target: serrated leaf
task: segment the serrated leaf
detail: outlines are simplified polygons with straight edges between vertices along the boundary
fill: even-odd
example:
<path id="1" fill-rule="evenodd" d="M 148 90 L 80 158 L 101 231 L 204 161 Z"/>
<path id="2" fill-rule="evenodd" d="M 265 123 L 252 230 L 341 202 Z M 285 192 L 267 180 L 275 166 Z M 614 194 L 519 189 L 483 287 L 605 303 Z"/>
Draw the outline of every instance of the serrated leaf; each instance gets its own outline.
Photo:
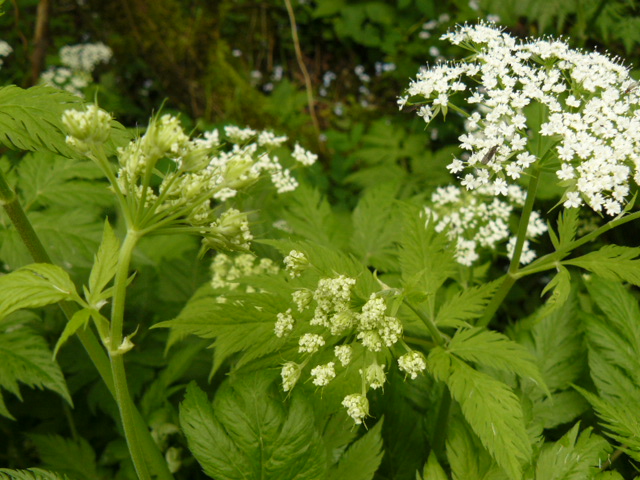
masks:
<path id="1" fill-rule="evenodd" d="M 577 258 L 564 261 L 561 263 L 580 267 L 594 273 L 599 276 L 609 280 L 620 281 L 626 281 L 635 285 L 640 286 L 640 259 L 635 258 L 640 255 L 640 248 L 625 247 L 616 245 L 606 245 L 596 251 Z"/>
<path id="2" fill-rule="evenodd" d="M 400 223 L 393 204 L 397 188 L 394 184 L 386 183 L 369 189 L 364 192 L 352 214 L 353 232 L 350 243 L 350 248 L 354 255 L 366 265 L 371 265 L 384 270 L 392 270 L 395 265 L 395 259 L 392 254 L 396 249 L 391 247 L 397 242 L 400 229 Z"/>
<path id="3" fill-rule="evenodd" d="M 48 264 L 32 264 L 0 277 L 0 320 L 9 314 L 20 309 L 40 307 L 71 298 L 76 293 L 75 286 L 66 272 L 59 267 Z"/>
<path id="4" fill-rule="evenodd" d="M 72 158 L 76 153 L 65 143 L 66 133 L 62 131 L 62 125 L 61 118 L 64 111 L 75 105 L 79 105 L 83 102 L 79 97 L 62 90 L 44 86 L 37 86 L 26 89 L 11 85 L 0 88 L 0 143 L 11 148 L 35 151 L 43 148 Z"/>
<path id="5" fill-rule="evenodd" d="M 0 335 L 0 386 L 12 393 L 21 399 L 19 382 L 31 387 L 44 388 L 51 390 L 59 394 L 70 404 L 72 403 L 63 375 L 58 365 L 52 359 L 52 354 L 43 338 L 26 328 L 22 328 L 12 332 L 6 332 Z"/>
<path id="6" fill-rule="evenodd" d="M 404 220 L 399 259 L 402 270 L 402 277 L 407 291 L 416 290 L 428 294 L 433 294 L 455 271 L 457 264 L 454 257 L 454 245 L 447 239 L 445 234 L 439 234 L 435 232 L 434 222 L 430 221 L 420 215 L 420 210 L 407 205 L 404 210 Z"/>
<path id="7" fill-rule="evenodd" d="M 0 468 L 0 480 L 70 480 L 67 476 L 37 468 L 32 468 L 24 470 L 16 470 Z"/>
<path id="8" fill-rule="evenodd" d="M 344 479 L 359 480 L 371 480 L 374 476 L 379 466 L 383 456 L 381 428 L 384 420 L 380 419 L 373 428 L 351 445 L 340 460 L 337 466 L 330 471 L 327 480 L 340 480 Z"/>
<path id="9" fill-rule="evenodd" d="M 60 348 L 79 328 L 85 327 L 88 322 L 91 315 L 91 310 L 86 308 L 77 311 L 73 314 L 72 318 L 68 321 L 55 346 L 53 354 L 53 358 L 55 359 Z"/>
<path id="10" fill-rule="evenodd" d="M 95 179 L 102 179 L 103 175 L 99 168 L 92 161 L 66 158 L 47 151 L 26 154 L 18 166 L 18 188 L 22 204 L 27 212 L 37 207 L 50 206 L 67 209 L 74 206 L 86 208 L 90 206 L 103 208 L 112 205 L 115 196 L 108 189 L 108 183 L 93 181 Z"/>
<path id="11" fill-rule="evenodd" d="M 520 480 L 522 476 L 522 465 L 531 459 L 532 450 L 526 430 L 520 401 L 507 385 L 486 374 L 477 371 L 442 348 L 437 346 L 430 352 L 427 363 L 431 372 L 435 378 L 446 383 L 453 397 L 460 405 L 464 417 L 484 446 L 502 469 L 514 480 Z"/>
<path id="12" fill-rule="evenodd" d="M 575 208 L 564 209 L 558 217 L 558 229 L 559 243 L 555 250 L 558 250 L 564 248 L 570 244 L 575 238 L 579 222 L 579 209 Z"/>
<path id="13" fill-rule="evenodd" d="M 611 448 L 607 441 L 598 435 L 592 433 L 592 428 L 584 429 L 578 436 L 579 428 L 579 422 L 558 441 L 552 444 L 545 444 L 538 459 L 536 467 L 536 480 L 581 480 L 593 477 L 599 470 L 598 466 L 605 460 Z"/>
<path id="14" fill-rule="evenodd" d="M 523 347 L 502 334 L 497 332 L 478 327 L 458 331 L 447 346 L 447 351 L 463 360 L 499 370 L 511 372 L 525 379 L 532 380 L 542 391 L 548 391 L 545 383 L 535 362 L 535 358 Z"/>
<path id="15" fill-rule="evenodd" d="M 95 453 L 89 443 L 82 436 L 75 439 L 65 438 L 58 435 L 46 435 L 32 434 L 28 436 L 34 443 L 38 452 L 42 462 L 46 468 L 68 475 L 72 478 L 78 480 L 94 480 L 102 477 L 98 472 Z"/>
<path id="16" fill-rule="evenodd" d="M 587 401 L 575 391 L 560 391 L 562 392 L 552 394 L 551 397 L 545 397 L 536 402 L 533 407 L 533 416 L 536 421 L 539 421 L 544 429 L 551 429 L 570 422 L 589 409 L 589 405 Z"/>
<path id="17" fill-rule="evenodd" d="M 96 255 L 89 279 L 89 289 L 92 298 L 89 302 L 93 305 L 102 298 L 100 295 L 106 286 L 115 275 L 117 267 L 120 247 L 120 243 L 109 224 L 108 220 L 105 220 L 103 235 L 101 244 Z"/>
<path id="18" fill-rule="evenodd" d="M 217 480 L 241 479 L 246 480 L 304 480 L 314 478 L 323 478 L 327 459 L 323 444 L 314 427 L 314 418 L 309 405 L 301 395 L 293 394 L 287 409 L 271 387 L 273 376 L 263 373 L 245 376 L 226 382 L 216 394 L 214 406 L 208 400 L 205 393 L 192 383 L 187 389 L 185 398 L 180 407 L 180 422 L 188 442 L 189 448 L 204 470 L 206 474 Z"/>
<path id="19" fill-rule="evenodd" d="M 441 327 L 458 327 L 463 326 L 469 321 L 479 318 L 483 315 L 485 307 L 487 306 L 500 284 L 499 280 L 474 287 L 470 287 L 459 292 L 444 303 L 437 312 L 435 323 Z"/>
<path id="20" fill-rule="evenodd" d="M 545 287 L 541 295 L 543 295 L 552 289 L 552 294 L 546 301 L 544 306 L 538 314 L 542 317 L 549 315 L 552 312 L 563 305 L 568 298 L 571 290 L 571 276 L 568 270 L 564 266 L 560 265 L 557 273 Z"/>

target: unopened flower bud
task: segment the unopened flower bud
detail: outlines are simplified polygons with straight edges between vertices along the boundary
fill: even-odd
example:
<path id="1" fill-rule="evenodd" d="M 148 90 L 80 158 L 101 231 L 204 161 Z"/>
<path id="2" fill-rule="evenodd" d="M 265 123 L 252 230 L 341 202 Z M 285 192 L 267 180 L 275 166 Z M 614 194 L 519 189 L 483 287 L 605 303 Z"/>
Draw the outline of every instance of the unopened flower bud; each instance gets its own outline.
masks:
<path id="1" fill-rule="evenodd" d="M 352 394 L 346 396 L 343 400 L 342 404 L 347 410 L 347 414 L 353 419 L 356 424 L 361 424 L 364 418 L 369 415 L 369 403 L 367 397 L 361 394 Z"/>
<path id="2" fill-rule="evenodd" d="M 289 274 L 293 278 L 300 276 L 301 272 L 308 268 L 309 262 L 304 253 L 294 250 L 292 250 L 284 259 L 285 269 Z"/>
<path id="3" fill-rule="evenodd" d="M 360 371 L 366 383 L 370 388 L 375 389 L 382 388 L 386 380 L 386 375 L 384 371 L 384 365 L 378 365 L 377 363 L 373 363 L 367 367 L 364 371 Z"/>
<path id="4" fill-rule="evenodd" d="M 107 141 L 110 134 L 112 117 L 105 111 L 94 105 L 88 105 L 85 111 L 82 111 L 70 109 L 65 111 L 62 116 L 62 121 L 69 134 L 67 138 L 67 143 L 81 151 L 86 152 L 95 144 L 101 144 Z"/>
<path id="5" fill-rule="evenodd" d="M 154 163 L 159 159 L 166 156 L 176 156 L 182 151 L 188 149 L 189 138 L 184 132 L 177 118 L 168 114 L 162 116 L 160 119 L 154 118 L 150 123 L 144 135 L 140 141 L 141 148 L 144 154 Z"/>
<path id="6" fill-rule="evenodd" d="M 300 376 L 301 372 L 301 366 L 293 362 L 288 362 L 283 365 L 281 372 L 282 381 L 283 389 L 286 393 L 294 387 L 298 380 Z"/>
<path id="7" fill-rule="evenodd" d="M 415 379 L 419 373 L 422 373 L 426 368 L 426 361 L 423 354 L 419 352 L 415 351 L 411 351 L 398 359 L 399 368 L 411 377 L 411 379 Z"/>

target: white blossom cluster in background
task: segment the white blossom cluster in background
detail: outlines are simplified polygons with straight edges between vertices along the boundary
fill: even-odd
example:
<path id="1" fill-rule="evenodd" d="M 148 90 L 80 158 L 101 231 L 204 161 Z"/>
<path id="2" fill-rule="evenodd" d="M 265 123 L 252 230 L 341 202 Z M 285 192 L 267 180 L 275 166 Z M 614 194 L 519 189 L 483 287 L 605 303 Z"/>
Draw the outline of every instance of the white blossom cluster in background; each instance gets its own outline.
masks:
<path id="1" fill-rule="evenodd" d="M 112 56 L 112 50 L 107 46 L 101 43 L 70 45 L 62 47 L 59 52 L 60 61 L 63 66 L 53 66 L 48 68 L 41 76 L 42 83 L 62 89 L 79 96 L 82 96 L 82 90 L 92 82 L 92 73 L 98 64 L 109 62 Z"/>
<path id="2" fill-rule="evenodd" d="M 249 186 L 265 176 L 270 178 L 278 193 L 291 191 L 299 185 L 289 170 L 282 165 L 276 151 L 287 157 L 290 163 L 309 166 L 317 157 L 296 145 L 295 153 L 284 147 L 287 137 L 231 126 L 225 128 L 225 136 L 222 140 L 217 130 L 207 132 L 200 138 L 191 139 L 184 131 L 177 117 L 165 115 L 152 119 L 145 133 L 117 151 L 119 167 L 113 187 L 133 206 L 132 221 L 141 222 L 136 227 L 142 230 L 149 228 L 190 227 L 204 236 L 206 249 L 248 250 L 252 238 L 246 213 L 231 208 L 221 211 L 220 203 L 235 196 L 239 190 Z M 95 146 L 105 141 L 109 135 L 111 116 L 91 104 L 85 111 L 67 110 L 63 116 L 63 122 L 69 133 L 66 141 L 84 154 L 94 155 Z M 155 167 L 161 159 L 169 160 L 170 166 L 164 174 Z M 160 176 L 157 188 L 151 180 L 153 176 Z"/>
<path id="3" fill-rule="evenodd" d="M 213 259 L 211 266 L 212 279 L 210 283 L 213 288 L 218 289 L 236 290 L 241 285 L 235 281 L 244 277 L 262 275 L 275 275 L 280 271 L 280 267 L 271 260 L 267 258 L 259 258 L 252 254 L 242 253 L 235 256 L 231 256 L 221 252 L 218 252 Z M 243 290 L 247 293 L 251 293 L 256 291 L 252 286 L 246 285 Z M 226 303 L 226 298 L 221 295 L 215 299 L 220 303 Z"/>
<path id="4" fill-rule="evenodd" d="M 491 189 L 487 186 L 482 186 L 474 190 L 468 191 L 453 185 L 437 188 L 431 198 L 431 203 L 423 209 L 428 222 L 434 221 L 436 232 L 446 231 L 450 240 L 456 242 L 456 259 L 460 264 L 470 266 L 480 258 L 480 251 L 494 251 L 509 238 L 506 248 L 508 257 L 511 258 L 515 246 L 516 236 L 511 234 L 509 222 L 515 208 L 520 208 L 524 205 L 525 193 L 519 186 L 510 185 L 505 199 L 493 197 Z M 546 232 L 548 227 L 538 212 L 532 210 L 527 231 L 527 238 L 532 239 Z M 529 240 L 525 240 L 520 262 L 524 264 L 530 263 L 535 257 L 535 253 L 530 247 Z"/>
<path id="5" fill-rule="evenodd" d="M 13 52 L 13 48 L 5 41 L 4 40 L 0 40 L 0 66 L 2 66 L 4 62 L 4 57 L 6 57 L 12 53 Z"/>
<path id="6" fill-rule="evenodd" d="M 586 204 L 595 211 L 614 216 L 622 211 L 629 197 L 631 177 L 637 184 L 640 179 L 640 92 L 625 66 L 603 54 L 571 49 L 564 41 L 548 38 L 520 41 L 491 24 L 460 26 L 441 38 L 472 51 L 472 55 L 464 61 L 437 64 L 420 72 L 399 101 L 400 109 L 406 104 L 422 105 L 417 112 L 428 124 L 437 113 L 455 110 L 467 114 L 467 132 L 459 137 L 461 148 L 469 153 L 453 161 L 448 168 L 453 174 L 462 174 L 462 185 L 468 189 L 489 188 L 494 195 L 508 195 L 508 183 L 514 184 L 536 164 L 559 160 L 556 173 L 561 185 L 566 188 L 562 201 L 567 209 Z M 540 137 L 549 145 L 548 151 L 537 151 L 530 142 L 533 138 L 538 145 Z M 542 114 L 542 121 L 537 123 L 531 115 L 534 110 L 536 115 Z"/>
<path id="7" fill-rule="evenodd" d="M 356 424 L 360 424 L 368 413 L 368 403 L 366 396 L 368 390 L 382 388 L 386 380 L 385 365 L 377 363 L 380 358 L 388 359 L 391 348 L 399 344 L 408 352 L 398 358 L 398 368 L 413 379 L 426 369 L 426 362 L 421 353 L 410 350 L 402 340 L 403 328 L 399 319 L 389 313 L 385 299 L 374 292 L 360 309 L 352 306 L 352 290 L 356 284 L 356 279 L 343 275 L 319 279 L 314 290 L 300 289 L 291 294 L 294 307 L 276 315 L 274 334 L 280 338 L 290 336 L 298 326 L 307 332 L 297 338 L 298 351 L 303 357 L 300 363 L 290 361 L 284 364 L 281 372 L 283 389 L 288 392 L 294 387 L 305 367 L 320 353 L 327 350 L 331 352 L 330 362 L 318 363 L 309 371 L 313 386 L 323 387 L 329 384 L 341 370 L 347 369 L 356 355 L 364 363 L 358 370 L 362 380 L 358 385 L 363 392 L 345 396 L 343 404 Z M 285 264 L 290 275 L 294 278 L 300 276 L 301 272 L 310 265 L 303 253 L 294 250 L 287 257 Z"/>

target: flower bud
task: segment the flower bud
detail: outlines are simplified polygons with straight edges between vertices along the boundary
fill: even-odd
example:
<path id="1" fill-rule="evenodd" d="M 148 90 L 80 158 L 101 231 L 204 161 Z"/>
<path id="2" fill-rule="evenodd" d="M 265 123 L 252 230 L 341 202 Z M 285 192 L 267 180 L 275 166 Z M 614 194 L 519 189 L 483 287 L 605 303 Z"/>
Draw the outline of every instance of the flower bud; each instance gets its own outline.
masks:
<path id="1" fill-rule="evenodd" d="M 378 365 L 377 363 L 373 363 L 367 367 L 364 371 L 360 371 L 363 377 L 365 382 L 370 388 L 375 389 L 382 388 L 386 380 L 386 375 L 384 371 L 384 365 Z"/>
<path id="2" fill-rule="evenodd" d="M 347 414 L 353 419 L 356 424 L 361 424 L 364 418 L 369 415 L 369 403 L 367 397 L 361 394 L 352 394 L 346 396 L 343 400 L 342 404 L 347 410 Z"/>
<path id="3" fill-rule="evenodd" d="M 86 152 L 95 144 L 101 144 L 107 141 L 110 135 L 112 117 L 105 111 L 94 105 L 88 105 L 85 111 L 82 111 L 70 109 L 65 111 L 62 116 L 62 122 L 69 134 L 67 138 L 67 143 L 81 151 Z"/>
<path id="4" fill-rule="evenodd" d="M 282 381 L 283 389 L 286 393 L 294 387 L 298 380 L 301 374 L 301 370 L 300 366 L 294 362 L 288 362 L 283 365 L 281 372 Z"/>

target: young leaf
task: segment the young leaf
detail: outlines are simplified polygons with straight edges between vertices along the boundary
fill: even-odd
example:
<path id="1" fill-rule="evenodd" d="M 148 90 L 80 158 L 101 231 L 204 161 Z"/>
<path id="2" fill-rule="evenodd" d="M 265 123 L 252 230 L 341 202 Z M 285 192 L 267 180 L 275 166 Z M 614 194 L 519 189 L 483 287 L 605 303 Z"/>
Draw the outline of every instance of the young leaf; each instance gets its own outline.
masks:
<path id="1" fill-rule="evenodd" d="M 89 277 L 89 289 L 92 298 L 90 302 L 93 306 L 100 299 L 100 295 L 106 286 L 115 275 L 117 266 L 120 243 L 109 224 L 108 220 L 105 220 L 103 236 L 102 241 L 95 258 L 94 264 Z"/>
<path id="2" fill-rule="evenodd" d="M 546 444 L 543 448 L 538 459 L 536 467 L 536 480 L 580 480 L 591 478 L 599 471 L 598 467 L 606 458 L 612 447 L 604 438 L 592 433 L 592 428 L 587 428 L 578 435 L 579 427 L 578 423 L 559 440 L 552 444 Z"/>
<path id="3" fill-rule="evenodd" d="M 453 354 L 467 362 L 473 362 L 485 366 L 514 373 L 523 378 L 531 380 L 542 389 L 546 391 L 546 385 L 535 362 L 534 357 L 522 346 L 500 333 L 482 328 L 472 328 L 458 331 L 449 344 L 447 349 L 449 353 Z"/>
<path id="4" fill-rule="evenodd" d="M 498 280 L 475 287 L 465 289 L 455 295 L 443 304 L 437 313 L 435 323 L 441 327 L 460 327 L 466 325 L 466 322 L 479 318 L 484 313 L 484 309 L 491 299 L 500 284 Z"/>
<path id="5" fill-rule="evenodd" d="M 63 375 L 58 365 L 52 361 L 52 355 L 43 338 L 26 328 L 22 328 L 15 331 L 3 333 L 0 337 L 0 386 L 21 398 L 18 381 L 30 387 L 47 388 L 59 394 L 70 404 L 72 403 Z M 12 418 L 4 408 L 0 408 L 0 414 Z M 0 390 L 0 404 L 2 395 Z"/>
<path id="6" fill-rule="evenodd" d="M 73 295 L 77 295 L 75 287 L 68 274 L 62 268 L 48 264 L 32 264 L 0 277 L 0 320 L 9 314 L 20 309 L 40 307 L 61 301 L 73 298 Z"/>
<path id="7" fill-rule="evenodd" d="M 640 259 L 636 259 L 640 254 L 640 248 L 634 248 L 615 245 L 607 245 L 598 250 L 577 258 L 563 261 L 563 264 L 578 266 L 594 273 L 603 278 L 616 281 L 626 281 L 635 285 L 640 286 Z"/>
<path id="8" fill-rule="evenodd" d="M 552 289 L 552 294 L 547 300 L 544 307 L 538 313 L 542 318 L 548 315 L 556 309 L 562 306 L 569 296 L 571 288 L 570 280 L 571 278 L 569 271 L 564 266 L 560 265 L 557 273 L 548 284 L 544 288 L 541 295 L 543 295 Z"/>
<path id="9" fill-rule="evenodd" d="M 205 394 L 194 383 L 190 384 L 180 408 L 180 422 L 192 453 L 207 474 L 217 480 L 239 479 L 248 480 L 304 480 L 314 478 L 324 478 L 327 459 L 323 444 L 314 427 L 314 418 L 309 405 L 301 396 L 294 393 L 287 408 L 271 388 L 273 378 L 264 373 L 248 375 L 226 382 L 216 394 L 215 406 L 211 405 Z"/>
<path id="10" fill-rule="evenodd" d="M 373 428 L 358 440 L 352 444 L 340 460 L 337 466 L 330 471 L 327 480 L 340 480 L 344 479 L 359 480 L 371 480 L 378 468 L 382 459 L 383 453 L 383 448 L 381 430 L 383 419 L 380 419 Z"/>
<path id="11" fill-rule="evenodd" d="M 85 308 L 75 312 L 70 320 L 68 321 L 55 346 L 53 354 L 53 358 L 55 359 L 60 348 L 78 329 L 86 325 L 91 315 L 91 310 Z"/>
<path id="12" fill-rule="evenodd" d="M 48 471 L 37 468 L 32 468 L 24 470 L 16 470 L 0 468 L 0 480 L 69 480 L 68 476 Z"/>
<path id="13" fill-rule="evenodd" d="M 530 461 L 532 450 L 526 430 L 520 401 L 507 385 L 486 374 L 477 371 L 439 346 L 431 351 L 427 362 L 434 377 L 446 383 L 453 397 L 460 405 L 464 417 L 486 449 L 512 480 L 520 480 L 522 476 L 522 464 Z"/>
<path id="14" fill-rule="evenodd" d="M 440 465 L 435 455 L 432 451 L 429 456 L 428 461 L 425 465 L 421 476 L 416 475 L 416 480 L 449 480 L 446 474 Z"/>
<path id="15" fill-rule="evenodd" d="M 575 238 L 579 222 L 579 216 L 578 218 L 579 209 L 570 208 L 568 209 L 564 209 L 558 217 L 558 225 L 559 245 L 555 248 L 558 250 L 568 246 Z"/>
<path id="16" fill-rule="evenodd" d="M 95 453 L 89 443 L 84 438 L 80 437 L 76 439 L 65 438 L 58 435 L 46 435 L 32 434 L 28 436 L 34 443 L 38 452 L 42 462 L 46 468 L 68 475 L 73 479 L 84 480 L 94 480 L 102 477 L 98 472 Z"/>

